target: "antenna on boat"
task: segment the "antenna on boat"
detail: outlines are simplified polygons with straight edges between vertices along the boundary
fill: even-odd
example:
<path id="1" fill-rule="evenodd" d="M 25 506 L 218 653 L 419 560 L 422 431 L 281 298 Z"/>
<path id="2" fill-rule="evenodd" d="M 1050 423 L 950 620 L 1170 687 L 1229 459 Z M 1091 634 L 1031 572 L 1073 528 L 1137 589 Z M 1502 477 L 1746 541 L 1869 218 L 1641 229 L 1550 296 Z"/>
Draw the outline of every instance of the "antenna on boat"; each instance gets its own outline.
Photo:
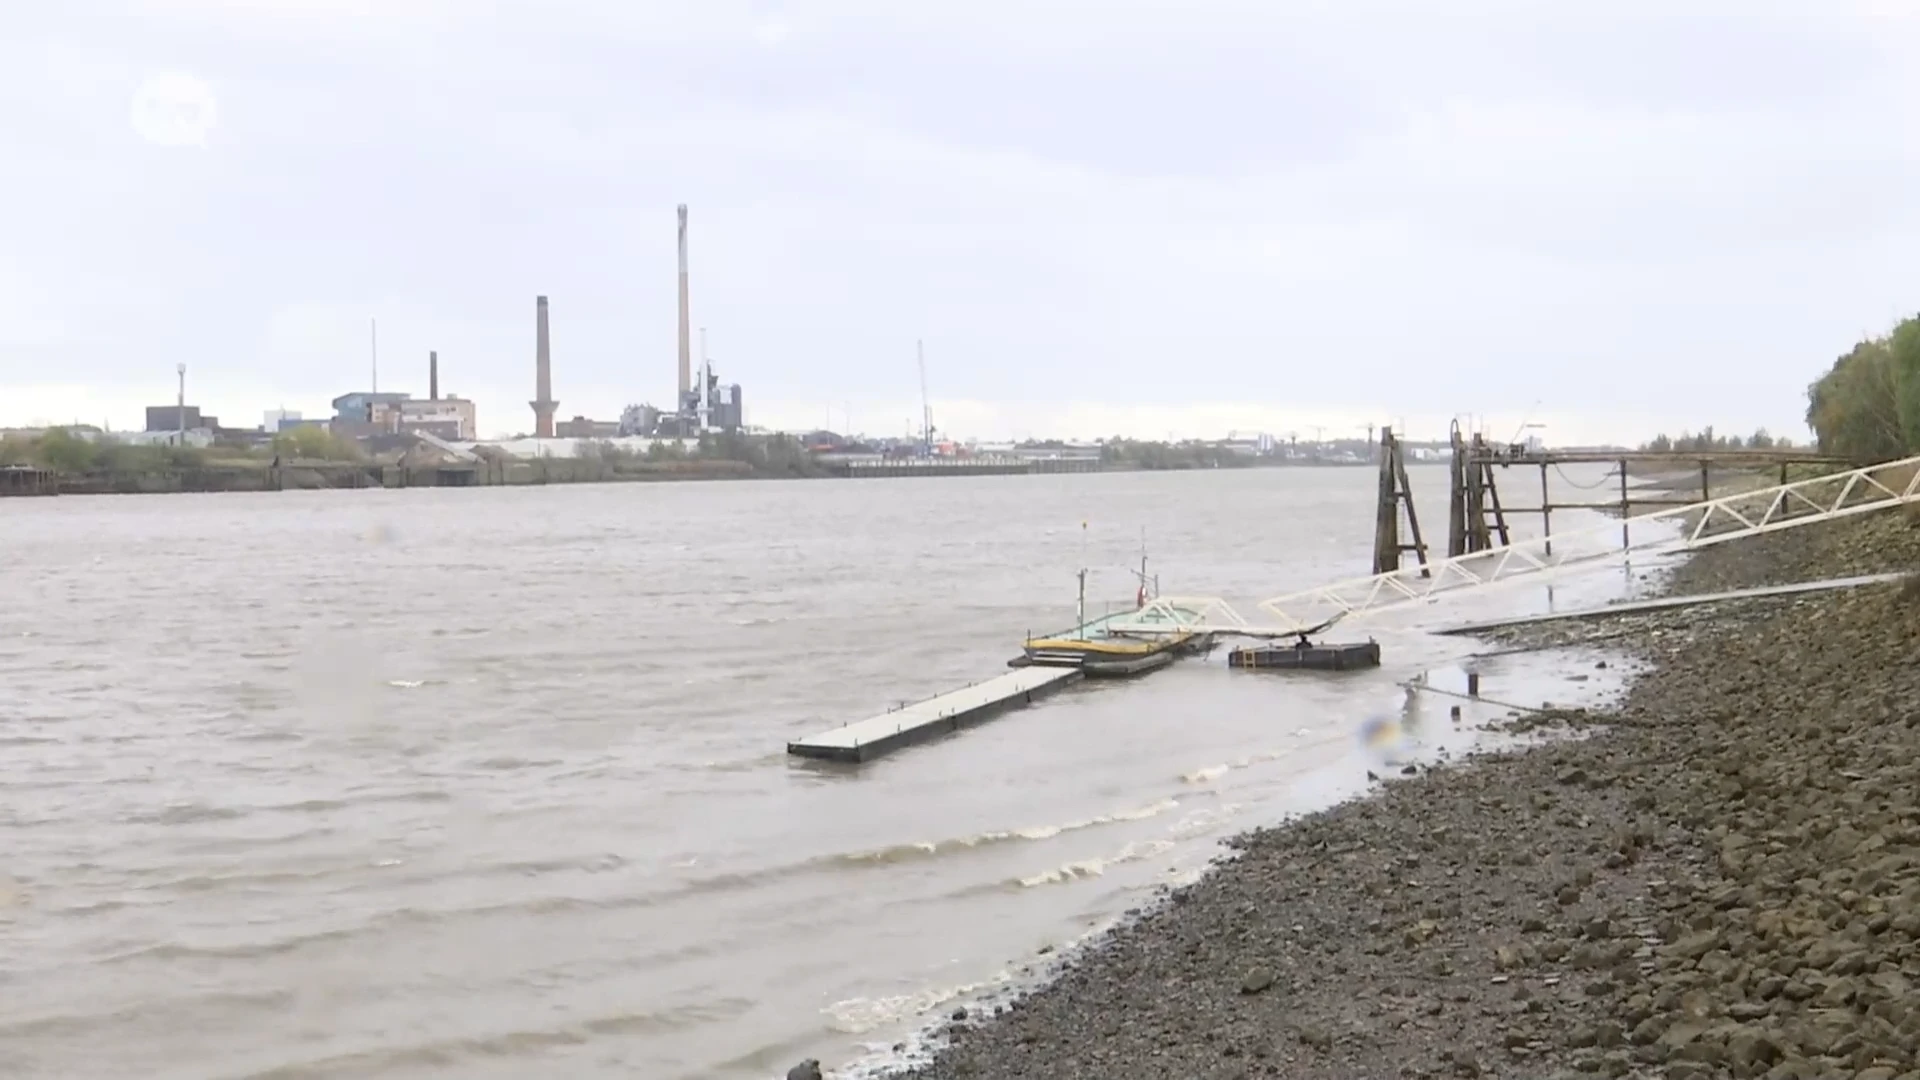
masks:
<path id="1" fill-rule="evenodd" d="M 1082 632 L 1080 628 L 1084 628 L 1086 624 L 1085 609 L 1085 592 L 1087 572 L 1085 564 L 1085 547 L 1088 521 L 1082 520 L 1082 565 L 1078 572 L 1077 625 L 1076 632 Z"/>
<path id="2" fill-rule="evenodd" d="M 1146 542 L 1146 531 L 1143 525 L 1141 531 L 1141 559 L 1136 600 L 1136 609 L 1144 609 L 1149 599 L 1148 585 L 1149 579 L 1147 571 L 1148 561 Z"/>

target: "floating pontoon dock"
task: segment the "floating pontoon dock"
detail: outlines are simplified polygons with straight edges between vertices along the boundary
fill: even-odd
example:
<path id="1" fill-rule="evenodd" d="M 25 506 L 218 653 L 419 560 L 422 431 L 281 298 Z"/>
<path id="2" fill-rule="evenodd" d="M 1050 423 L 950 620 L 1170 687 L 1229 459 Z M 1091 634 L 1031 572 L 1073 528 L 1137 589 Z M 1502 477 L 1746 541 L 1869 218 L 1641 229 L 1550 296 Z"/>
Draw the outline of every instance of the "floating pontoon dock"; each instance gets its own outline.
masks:
<path id="1" fill-rule="evenodd" d="M 1303 638 L 1295 645 L 1268 643 L 1235 648 L 1229 655 L 1229 666 L 1240 668 L 1341 671 L 1378 667 L 1380 663 L 1380 649 L 1376 642 L 1312 645 Z"/>
<path id="2" fill-rule="evenodd" d="M 981 722 L 1008 710 L 1022 707 L 1083 677 L 1079 668 L 1034 666 L 1021 668 L 1000 676 L 787 744 L 788 753 L 803 757 L 849 763 L 866 762 L 901 747 Z"/>

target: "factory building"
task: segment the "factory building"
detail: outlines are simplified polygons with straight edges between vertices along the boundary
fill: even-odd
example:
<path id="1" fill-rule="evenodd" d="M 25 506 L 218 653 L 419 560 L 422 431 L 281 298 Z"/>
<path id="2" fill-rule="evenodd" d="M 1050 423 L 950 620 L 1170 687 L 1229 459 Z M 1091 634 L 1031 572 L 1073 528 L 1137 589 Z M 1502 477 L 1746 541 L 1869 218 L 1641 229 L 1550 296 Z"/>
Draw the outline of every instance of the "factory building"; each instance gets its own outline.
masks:
<path id="1" fill-rule="evenodd" d="M 368 391 L 358 391 L 337 396 L 331 403 L 335 415 L 329 422 L 329 428 L 334 434 L 343 438 L 356 439 L 395 433 L 398 404 L 411 396 L 403 393 Z"/>
<path id="2" fill-rule="evenodd" d="M 218 427 L 217 417 L 203 416 L 199 406 L 164 405 L 145 407 L 145 432 L 171 432 L 201 430 L 211 431 Z"/>
<path id="3" fill-rule="evenodd" d="M 592 439 L 600 440 L 615 438 L 623 434 L 620 422 L 598 421 L 582 416 L 576 416 L 570 420 L 555 422 L 555 436 L 561 438 Z"/>
<path id="4" fill-rule="evenodd" d="M 422 433 L 449 440 L 471 440 L 477 437 L 477 413 L 473 401 L 453 395 L 440 396 L 436 353 L 429 353 L 429 398 L 417 399 L 408 393 L 368 391 L 347 393 L 332 400 L 334 415 L 327 425 L 337 436 L 356 439 L 399 434 Z"/>
<path id="5" fill-rule="evenodd" d="M 623 410 L 618 423 L 618 436 L 642 436 L 651 434 L 659 429 L 661 417 L 660 410 L 652 405 L 638 404 L 626 406 Z"/>
<path id="6" fill-rule="evenodd" d="M 450 396 L 437 399 L 409 399 L 399 403 L 397 429 L 401 433 L 424 432 L 446 440 L 470 440 L 476 438 L 477 416 L 475 405 L 471 400 Z"/>
<path id="7" fill-rule="evenodd" d="M 348 439 L 420 432 L 451 440 L 470 440 L 476 437 L 477 413 L 473 401 L 451 396 L 439 399 L 417 399 L 402 393 L 355 392 L 334 399 L 335 414 L 328 426 L 337 435 Z"/>

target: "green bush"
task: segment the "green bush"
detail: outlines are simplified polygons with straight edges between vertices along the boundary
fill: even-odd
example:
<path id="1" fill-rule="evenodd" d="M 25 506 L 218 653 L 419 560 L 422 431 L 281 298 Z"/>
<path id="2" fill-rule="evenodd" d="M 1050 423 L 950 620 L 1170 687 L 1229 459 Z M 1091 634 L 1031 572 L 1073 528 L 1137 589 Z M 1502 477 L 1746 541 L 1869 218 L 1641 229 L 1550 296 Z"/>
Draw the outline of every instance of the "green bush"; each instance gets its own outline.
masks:
<path id="1" fill-rule="evenodd" d="M 272 441 L 273 450 L 281 456 L 293 459 L 350 462 L 362 460 L 365 456 L 357 443 L 340 437 L 325 428 L 308 425 L 285 430 L 275 435 Z"/>

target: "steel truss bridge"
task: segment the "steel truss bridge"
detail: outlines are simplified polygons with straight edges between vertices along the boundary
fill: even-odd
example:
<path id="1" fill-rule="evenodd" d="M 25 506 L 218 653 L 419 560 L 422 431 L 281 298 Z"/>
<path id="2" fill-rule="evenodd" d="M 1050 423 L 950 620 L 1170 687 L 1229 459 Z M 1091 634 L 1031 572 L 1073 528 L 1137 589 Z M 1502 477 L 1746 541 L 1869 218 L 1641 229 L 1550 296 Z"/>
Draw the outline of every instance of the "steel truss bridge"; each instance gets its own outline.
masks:
<path id="1" fill-rule="evenodd" d="M 1580 531 L 1516 540 L 1509 545 L 1273 597 L 1258 604 L 1271 621 L 1263 625 L 1250 622 L 1221 597 L 1159 596 L 1137 611 L 1106 621 L 1109 632 L 1148 635 L 1206 632 L 1255 637 L 1291 637 L 1316 630 L 1333 621 L 1348 621 L 1514 580 L 1619 563 L 1634 553 L 1669 554 L 1920 502 L 1920 456 L 1670 507 Z"/>

